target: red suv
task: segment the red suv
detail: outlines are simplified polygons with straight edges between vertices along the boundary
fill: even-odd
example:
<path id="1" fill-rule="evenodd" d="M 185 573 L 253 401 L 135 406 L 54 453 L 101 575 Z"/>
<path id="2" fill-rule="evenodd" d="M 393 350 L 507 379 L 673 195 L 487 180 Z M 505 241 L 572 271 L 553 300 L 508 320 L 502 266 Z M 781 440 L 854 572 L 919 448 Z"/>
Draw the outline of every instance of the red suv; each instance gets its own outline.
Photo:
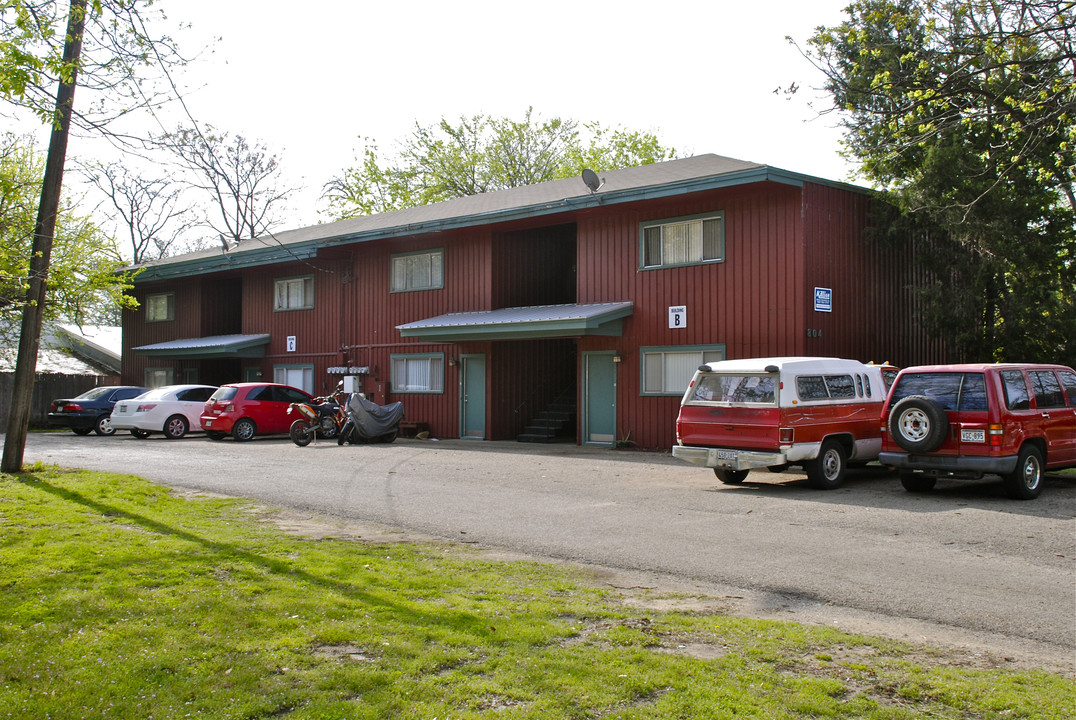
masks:
<path id="1" fill-rule="evenodd" d="M 235 383 L 221 386 L 206 402 L 200 419 L 202 427 L 210 439 L 219 440 L 230 434 L 238 441 L 248 441 L 256 435 L 287 433 L 294 418 L 287 414 L 289 404 L 296 402 L 310 403 L 313 397 L 304 391 L 290 386 L 268 383 Z"/>
<path id="2" fill-rule="evenodd" d="M 898 468 L 903 486 L 913 492 L 933 489 L 937 478 L 977 479 L 986 474 L 1001 475 L 1010 498 L 1032 499 L 1040 495 L 1043 471 L 1076 467 L 1076 372 L 1066 366 L 1041 364 L 983 364 L 911 367 L 903 370 L 897 377 L 881 413 L 883 441 L 879 462 Z"/>

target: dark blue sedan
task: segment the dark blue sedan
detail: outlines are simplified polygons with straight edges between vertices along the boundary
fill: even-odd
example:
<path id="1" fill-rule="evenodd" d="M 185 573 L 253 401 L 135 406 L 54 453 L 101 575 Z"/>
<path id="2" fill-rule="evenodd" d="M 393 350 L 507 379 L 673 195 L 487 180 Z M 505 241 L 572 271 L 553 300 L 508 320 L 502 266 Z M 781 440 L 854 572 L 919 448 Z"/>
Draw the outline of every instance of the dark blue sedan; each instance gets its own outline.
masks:
<path id="1" fill-rule="evenodd" d="M 71 399 L 61 399 L 52 401 L 47 419 L 49 424 L 71 428 L 77 435 L 86 435 L 93 431 L 100 435 L 112 435 L 115 431 L 111 424 L 110 417 L 113 408 L 117 401 L 133 398 L 147 391 L 146 387 L 126 386 L 99 386 Z"/>

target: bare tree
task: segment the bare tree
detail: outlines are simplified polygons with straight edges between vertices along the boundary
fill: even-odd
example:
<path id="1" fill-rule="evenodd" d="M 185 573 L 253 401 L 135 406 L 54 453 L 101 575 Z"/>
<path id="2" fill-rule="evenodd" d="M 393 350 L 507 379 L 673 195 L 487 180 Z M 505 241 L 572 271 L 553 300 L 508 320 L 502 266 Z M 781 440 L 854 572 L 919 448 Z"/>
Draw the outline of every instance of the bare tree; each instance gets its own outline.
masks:
<path id="1" fill-rule="evenodd" d="M 215 222 L 207 220 L 207 224 L 224 239 L 237 243 L 269 232 L 280 222 L 275 215 L 292 189 L 279 186 L 281 168 L 279 159 L 260 143 L 252 143 L 241 135 L 232 136 L 207 126 L 205 132 L 195 129 L 182 128 L 164 138 L 163 143 L 176 153 L 184 167 L 191 171 L 190 186 L 209 195 L 219 212 L 219 220 Z"/>
<path id="2" fill-rule="evenodd" d="M 143 177 L 129 170 L 123 162 L 114 161 L 109 163 L 92 162 L 82 165 L 82 172 L 105 196 L 114 210 L 113 220 L 120 226 L 129 241 L 134 265 L 146 260 L 162 258 L 174 253 L 184 235 L 194 227 L 195 221 L 191 208 L 183 203 L 183 186 L 169 180 Z"/>

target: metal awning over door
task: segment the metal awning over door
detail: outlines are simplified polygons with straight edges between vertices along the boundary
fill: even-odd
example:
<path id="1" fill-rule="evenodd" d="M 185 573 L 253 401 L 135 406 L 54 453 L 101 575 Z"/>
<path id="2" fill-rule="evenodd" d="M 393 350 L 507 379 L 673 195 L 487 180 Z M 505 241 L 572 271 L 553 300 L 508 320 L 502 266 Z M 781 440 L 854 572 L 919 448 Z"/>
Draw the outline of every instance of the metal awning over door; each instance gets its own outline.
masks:
<path id="1" fill-rule="evenodd" d="M 607 303 L 549 305 L 498 309 L 498 310 L 449 313 L 397 326 L 402 336 L 440 342 L 576 337 L 589 335 L 618 336 L 622 335 L 622 319 L 633 314 L 633 302 L 612 302 Z"/>
<path id="2" fill-rule="evenodd" d="M 270 334 L 254 334 L 248 335 L 234 334 L 175 340 L 132 348 L 134 354 L 152 357 L 174 359 L 211 359 L 234 358 L 257 358 L 264 357 L 265 347 L 270 341 Z"/>

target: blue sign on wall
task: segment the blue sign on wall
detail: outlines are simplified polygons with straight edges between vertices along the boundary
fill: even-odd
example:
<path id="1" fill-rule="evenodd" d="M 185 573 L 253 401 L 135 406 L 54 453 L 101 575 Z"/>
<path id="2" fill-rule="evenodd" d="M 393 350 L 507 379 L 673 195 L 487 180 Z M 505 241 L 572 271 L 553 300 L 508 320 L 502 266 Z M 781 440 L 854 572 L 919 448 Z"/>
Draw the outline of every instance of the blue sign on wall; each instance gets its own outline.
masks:
<path id="1" fill-rule="evenodd" d="M 818 312 L 832 312 L 832 289 L 828 288 L 814 287 L 814 310 Z"/>

